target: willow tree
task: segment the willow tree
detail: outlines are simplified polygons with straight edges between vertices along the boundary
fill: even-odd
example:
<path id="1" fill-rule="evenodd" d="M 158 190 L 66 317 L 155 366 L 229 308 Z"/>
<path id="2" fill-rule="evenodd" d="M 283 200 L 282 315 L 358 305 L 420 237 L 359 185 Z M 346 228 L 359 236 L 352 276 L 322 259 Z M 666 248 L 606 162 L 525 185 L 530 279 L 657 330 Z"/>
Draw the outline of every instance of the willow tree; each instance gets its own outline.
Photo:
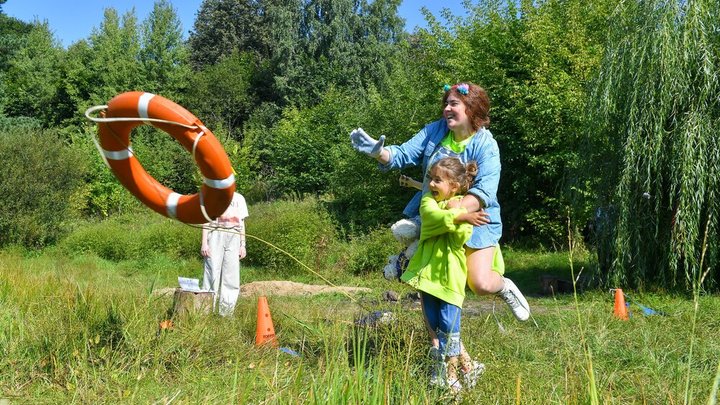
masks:
<path id="1" fill-rule="evenodd" d="M 600 239 L 599 259 L 608 265 L 605 274 L 607 283 L 615 286 L 682 288 L 693 286 L 705 275 L 706 286 L 716 289 L 720 280 L 718 233 L 720 202 L 720 107 L 719 59 L 720 55 L 719 0 L 635 0 L 621 2 L 616 9 L 603 63 L 592 93 L 589 133 L 591 151 L 587 160 L 595 167 L 587 183 L 593 183 L 602 200 L 596 216 Z"/>

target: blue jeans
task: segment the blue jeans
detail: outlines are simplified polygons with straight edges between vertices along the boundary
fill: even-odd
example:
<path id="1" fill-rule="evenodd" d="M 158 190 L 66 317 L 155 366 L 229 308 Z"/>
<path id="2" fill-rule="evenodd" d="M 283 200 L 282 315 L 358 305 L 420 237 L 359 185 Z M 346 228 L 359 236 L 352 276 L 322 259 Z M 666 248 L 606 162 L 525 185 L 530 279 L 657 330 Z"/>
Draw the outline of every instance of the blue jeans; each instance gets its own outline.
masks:
<path id="1" fill-rule="evenodd" d="M 421 293 L 421 304 L 423 309 L 423 313 L 431 329 L 436 331 L 439 341 L 441 353 L 446 356 L 458 356 L 460 353 L 460 342 L 461 308 L 446 302 L 429 294 Z"/>

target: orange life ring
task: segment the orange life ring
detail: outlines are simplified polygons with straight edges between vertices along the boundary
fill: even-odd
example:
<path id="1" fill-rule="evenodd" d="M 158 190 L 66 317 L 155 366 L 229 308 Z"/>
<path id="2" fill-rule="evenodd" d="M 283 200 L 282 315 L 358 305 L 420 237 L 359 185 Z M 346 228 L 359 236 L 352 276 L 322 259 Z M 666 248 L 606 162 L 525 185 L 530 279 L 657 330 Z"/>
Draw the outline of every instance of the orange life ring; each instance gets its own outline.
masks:
<path id="1" fill-rule="evenodd" d="M 179 105 L 161 96 L 143 92 L 125 92 L 110 100 L 105 111 L 105 118 L 99 124 L 99 140 L 102 151 L 113 173 L 124 186 L 136 197 L 151 209 L 165 216 L 173 218 L 185 223 L 198 224 L 205 223 L 220 216 L 230 204 L 235 190 L 235 180 L 229 159 L 223 147 L 212 133 L 202 123 L 197 117 Z M 192 195 L 181 195 L 162 185 L 148 173 L 133 154 L 129 138 L 132 130 L 136 127 L 143 124 L 142 119 L 149 118 L 173 122 L 178 124 L 153 121 L 149 123 L 174 137 L 188 151 L 192 153 L 204 179 L 200 192 Z M 113 122 L 112 117 L 125 118 L 139 118 L 140 120 L 120 120 Z"/>

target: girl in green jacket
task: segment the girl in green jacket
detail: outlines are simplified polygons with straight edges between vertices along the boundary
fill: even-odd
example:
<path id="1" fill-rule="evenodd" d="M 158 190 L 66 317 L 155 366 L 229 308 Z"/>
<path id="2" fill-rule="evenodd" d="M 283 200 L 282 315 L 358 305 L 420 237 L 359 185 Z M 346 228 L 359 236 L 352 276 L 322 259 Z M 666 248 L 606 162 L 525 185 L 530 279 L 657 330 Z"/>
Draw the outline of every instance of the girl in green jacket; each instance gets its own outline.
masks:
<path id="1" fill-rule="evenodd" d="M 473 232 L 472 221 L 480 212 L 468 212 L 458 204 L 477 174 L 478 166 L 474 161 L 465 165 L 456 157 L 446 157 L 437 161 L 430 169 L 429 192 L 423 195 L 420 206 L 421 232 L 418 248 L 400 279 L 421 291 L 421 302 L 425 322 L 431 332 L 431 356 L 434 362 L 431 384 L 444 386 L 458 392 L 462 387 L 458 377 L 458 368 L 466 376 L 474 372 L 478 373 L 483 370 L 472 370 L 483 365 L 471 361 L 461 345 L 460 338 L 461 309 L 465 295 L 465 287 L 467 283 L 467 266 L 464 246 Z"/>

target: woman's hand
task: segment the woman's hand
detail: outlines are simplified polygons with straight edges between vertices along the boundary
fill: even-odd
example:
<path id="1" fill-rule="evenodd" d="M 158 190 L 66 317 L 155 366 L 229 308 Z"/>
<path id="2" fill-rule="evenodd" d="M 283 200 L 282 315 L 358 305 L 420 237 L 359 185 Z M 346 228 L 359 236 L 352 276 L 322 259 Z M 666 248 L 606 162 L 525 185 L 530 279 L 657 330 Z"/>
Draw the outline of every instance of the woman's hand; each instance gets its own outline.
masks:
<path id="1" fill-rule="evenodd" d="M 448 201 L 447 202 L 447 209 L 450 209 L 461 208 L 461 200 L 457 199 L 453 199 Z"/>
<path id="2" fill-rule="evenodd" d="M 358 151 L 366 154 L 376 159 L 380 157 L 383 150 L 385 140 L 385 136 L 382 134 L 378 141 L 371 137 L 361 128 L 357 128 L 350 133 L 350 137 L 353 148 Z"/>
<path id="3" fill-rule="evenodd" d="M 201 246 L 201 255 L 206 258 L 209 257 L 210 257 L 210 250 L 207 244 L 203 243 Z"/>

